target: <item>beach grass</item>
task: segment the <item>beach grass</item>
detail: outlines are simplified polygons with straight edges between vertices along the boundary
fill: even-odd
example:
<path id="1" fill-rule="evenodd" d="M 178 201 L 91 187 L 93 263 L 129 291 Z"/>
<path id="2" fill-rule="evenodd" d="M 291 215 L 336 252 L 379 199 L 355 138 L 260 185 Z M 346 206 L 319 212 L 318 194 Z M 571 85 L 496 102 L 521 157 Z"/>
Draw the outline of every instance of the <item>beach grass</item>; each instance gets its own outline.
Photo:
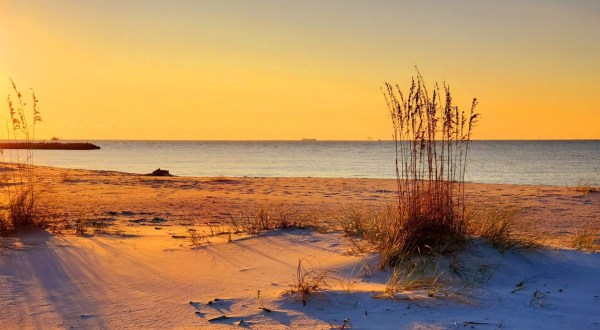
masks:
<path id="1" fill-rule="evenodd" d="M 571 241 L 571 246 L 579 250 L 587 250 L 591 251 L 599 249 L 598 239 L 600 238 L 599 232 L 592 227 L 591 224 L 587 224 L 587 225 L 578 231 L 574 236 Z"/>
<path id="2" fill-rule="evenodd" d="M 2 178 L 7 200 L 5 206 L 0 215 L 0 234 L 6 235 L 14 231 L 32 227 L 45 225 L 47 219 L 44 214 L 34 176 L 33 155 L 30 149 L 23 151 L 16 150 L 6 153 L 2 151 L 2 161 L 9 164 L 6 175 Z M 30 105 L 11 79 L 12 93 L 7 97 L 10 123 L 6 122 L 7 139 L 12 141 L 29 143 L 35 139 L 35 127 L 42 120 L 38 105 L 38 99 L 32 90 Z"/>
<path id="3" fill-rule="evenodd" d="M 314 222 L 306 215 L 284 207 L 280 207 L 276 208 L 272 207 L 260 206 L 255 212 L 228 212 L 227 217 L 227 223 L 231 229 L 232 233 L 241 233 L 256 234 L 262 231 L 293 228 L 316 228 Z"/>
<path id="4" fill-rule="evenodd" d="M 393 135 L 396 151 L 397 202 L 395 211 L 385 213 L 384 222 L 385 226 L 378 237 L 381 256 L 381 267 L 396 265 L 407 256 L 429 250 L 438 253 L 443 253 L 453 245 L 462 242 L 466 233 L 466 199 L 464 182 L 469 146 L 473 129 L 479 116 L 475 109 L 477 105 L 477 99 L 473 99 L 470 110 L 467 114 L 454 105 L 450 87 L 444 83 L 442 87 L 437 83 L 429 90 L 418 69 L 406 94 L 398 85 L 386 83 L 383 91 L 393 125 Z"/>
<path id="5" fill-rule="evenodd" d="M 305 306 L 312 297 L 318 297 L 324 300 L 327 300 L 325 293 L 325 289 L 330 286 L 329 282 L 332 278 L 332 272 L 328 270 L 318 269 L 315 268 L 308 262 L 304 259 L 299 259 L 295 275 L 293 277 L 293 281 L 290 287 L 290 293 L 293 299 L 301 301 Z"/>
<path id="6" fill-rule="evenodd" d="M 481 203 L 474 207 L 470 207 L 467 213 L 467 232 L 470 236 L 483 238 L 501 253 L 511 250 L 520 249 L 534 249 L 540 246 L 536 238 L 536 232 L 533 227 L 526 233 L 516 230 L 515 226 L 515 222 L 518 216 L 523 214 L 521 208 L 515 205 L 497 205 L 493 203 Z"/>

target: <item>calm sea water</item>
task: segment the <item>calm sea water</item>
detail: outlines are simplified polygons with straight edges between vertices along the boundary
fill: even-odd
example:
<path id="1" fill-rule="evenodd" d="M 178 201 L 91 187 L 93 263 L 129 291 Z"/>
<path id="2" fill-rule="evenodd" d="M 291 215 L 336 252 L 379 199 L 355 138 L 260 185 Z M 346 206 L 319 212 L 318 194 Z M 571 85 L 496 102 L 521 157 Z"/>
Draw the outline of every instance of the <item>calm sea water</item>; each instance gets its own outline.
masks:
<path id="1" fill-rule="evenodd" d="M 34 150 L 34 164 L 68 168 L 108 170 L 136 173 L 148 173 L 157 168 L 168 169 L 173 174 L 183 176 L 239 176 L 262 177 L 326 177 L 395 178 L 394 142 L 272 141 L 88 141 L 101 146 L 101 150 L 85 151 Z M 471 146 L 466 180 L 470 182 L 546 185 L 575 185 L 579 183 L 600 184 L 600 140 L 588 141 L 474 141 Z"/>

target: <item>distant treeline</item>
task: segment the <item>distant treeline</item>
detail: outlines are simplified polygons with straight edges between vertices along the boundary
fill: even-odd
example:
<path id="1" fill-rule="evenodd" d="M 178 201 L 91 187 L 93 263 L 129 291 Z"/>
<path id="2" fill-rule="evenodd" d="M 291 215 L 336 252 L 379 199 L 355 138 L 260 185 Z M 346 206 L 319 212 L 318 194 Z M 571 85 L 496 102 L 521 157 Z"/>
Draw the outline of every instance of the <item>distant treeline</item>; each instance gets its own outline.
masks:
<path id="1" fill-rule="evenodd" d="M 0 149 L 34 149 L 57 150 L 93 150 L 100 149 L 100 147 L 96 145 L 89 143 L 72 143 L 50 142 L 12 142 L 8 143 L 0 143 Z"/>

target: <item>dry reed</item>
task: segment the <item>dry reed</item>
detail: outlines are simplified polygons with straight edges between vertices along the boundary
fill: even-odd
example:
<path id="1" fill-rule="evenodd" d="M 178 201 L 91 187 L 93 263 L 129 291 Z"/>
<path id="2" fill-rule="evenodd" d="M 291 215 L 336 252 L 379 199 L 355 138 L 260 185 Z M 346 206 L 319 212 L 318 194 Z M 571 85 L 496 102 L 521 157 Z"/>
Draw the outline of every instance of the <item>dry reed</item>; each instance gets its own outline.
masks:
<path id="1" fill-rule="evenodd" d="M 28 149 L 23 153 L 17 149 L 10 152 L 7 160 L 3 150 L 2 155 L 2 161 L 8 163 L 11 175 L 7 175 L 3 178 L 7 200 L 6 208 L 0 215 L 0 234 L 6 234 L 19 229 L 43 224 L 45 218 L 39 204 L 38 192 L 35 186 L 33 167 L 33 153 Z M 32 90 L 30 112 L 27 110 L 28 106 L 27 101 L 11 79 L 12 93 L 7 97 L 10 123 L 6 121 L 6 129 L 9 141 L 29 143 L 35 139 L 35 128 L 37 123 L 41 122 L 41 116 L 38 106 L 38 99 Z"/>
<path id="2" fill-rule="evenodd" d="M 477 121 L 479 114 L 474 111 L 478 100 L 473 99 L 470 112 L 466 113 L 453 104 L 453 100 L 449 86 L 443 83 L 443 89 L 436 83 L 431 92 L 427 89 L 424 79 L 417 70 L 417 77 L 413 78 L 408 94 L 404 94 L 398 85 L 387 83 L 383 91 L 393 124 L 393 135 L 396 151 L 397 201 L 397 210 L 390 216 L 387 230 L 379 232 L 384 236 L 378 238 L 380 251 L 382 256 L 381 267 L 398 264 L 405 256 L 429 249 L 438 252 L 463 239 L 465 234 L 465 213 L 466 202 L 464 182 L 469 145 L 473 128 Z"/>
<path id="3" fill-rule="evenodd" d="M 299 258 L 296 273 L 293 277 L 293 282 L 290 286 L 290 293 L 294 299 L 301 301 L 303 305 L 306 305 L 309 299 L 313 296 L 317 296 L 327 301 L 324 291 L 329 285 L 328 281 L 331 279 L 331 271 L 315 269 L 310 264 L 308 268 L 302 264 L 308 261 Z"/>

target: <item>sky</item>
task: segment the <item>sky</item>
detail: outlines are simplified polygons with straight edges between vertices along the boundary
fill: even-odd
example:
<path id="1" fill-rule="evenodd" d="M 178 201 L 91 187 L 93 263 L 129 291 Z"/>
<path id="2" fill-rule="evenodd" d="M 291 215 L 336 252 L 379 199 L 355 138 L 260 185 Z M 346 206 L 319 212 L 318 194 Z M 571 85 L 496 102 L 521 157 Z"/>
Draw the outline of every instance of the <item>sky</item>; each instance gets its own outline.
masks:
<path id="1" fill-rule="evenodd" d="M 452 87 L 454 103 L 467 110 L 473 97 L 478 97 L 481 120 L 474 133 L 475 139 L 600 139 L 600 0 L 518 0 L 394 1 L 390 0 L 216 1 L 190 0 L 169 1 L 149 0 L 0 0 L 0 94 L 9 95 L 11 78 L 27 96 L 32 88 L 37 95 L 44 122 L 36 128 L 36 138 L 90 139 L 199 140 L 290 140 L 309 138 L 328 140 L 391 139 L 392 126 L 380 88 L 387 81 L 408 88 L 416 66 L 429 84 L 446 82 Z M 0 114 L 6 117 L 8 106 L 2 106 Z"/>

